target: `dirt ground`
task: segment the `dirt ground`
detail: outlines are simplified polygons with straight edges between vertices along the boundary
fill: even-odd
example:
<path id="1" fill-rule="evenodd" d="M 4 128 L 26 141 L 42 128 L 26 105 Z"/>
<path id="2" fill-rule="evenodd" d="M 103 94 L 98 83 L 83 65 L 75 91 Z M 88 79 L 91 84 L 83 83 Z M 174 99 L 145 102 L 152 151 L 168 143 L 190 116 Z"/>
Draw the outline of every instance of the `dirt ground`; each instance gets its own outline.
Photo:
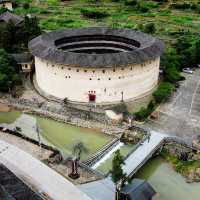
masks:
<path id="1" fill-rule="evenodd" d="M 0 103 L 0 112 L 8 112 L 12 109 L 10 107 L 5 104 Z"/>

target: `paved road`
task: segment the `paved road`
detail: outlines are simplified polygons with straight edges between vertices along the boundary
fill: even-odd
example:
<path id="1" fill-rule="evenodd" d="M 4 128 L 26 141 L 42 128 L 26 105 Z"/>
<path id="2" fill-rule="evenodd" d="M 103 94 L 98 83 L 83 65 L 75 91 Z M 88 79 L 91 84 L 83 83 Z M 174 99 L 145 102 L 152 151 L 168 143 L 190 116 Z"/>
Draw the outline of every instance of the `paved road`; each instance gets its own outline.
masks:
<path id="1" fill-rule="evenodd" d="M 156 131 L 165 133 L 169 135 L 174 135 L 189 140 L 187 141 L 191 141 L 196 135 L 200 134 L 200 69 L 198 69 L 192 74 L 184 74 L 186 80 L 182 82 L 180 87 L 177 91 L 173 96 L 170 101 L 162 105 L 161 104 L 160 115 L 159 120 L 152 122 L 147 122 L 146 126 Z"/>
<path id="2" fill-rule="evenodd" d="M 47 194 L 48 199 L 57 200 L 91 200 L 90 198 L 70 182 L 53 170 L 41 162 L 34 158 L 29 154 L 12 145 L 0 140 L 0 162 L 3 164 L 18 177 L 21 179 L 37 191 L 42 194 Z"/>

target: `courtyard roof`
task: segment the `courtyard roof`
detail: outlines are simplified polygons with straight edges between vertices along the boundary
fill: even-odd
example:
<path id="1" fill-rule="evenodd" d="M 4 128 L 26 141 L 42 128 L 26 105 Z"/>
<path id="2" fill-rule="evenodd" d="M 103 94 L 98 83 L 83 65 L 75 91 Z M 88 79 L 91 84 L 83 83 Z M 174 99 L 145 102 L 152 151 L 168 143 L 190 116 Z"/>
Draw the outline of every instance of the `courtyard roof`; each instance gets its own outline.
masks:
<path id="1" fill-rule="evenodd" d="M 11 2 L 13 1 L 10 0 L 0 0 L 0 3 Z"/>
<path id="2" fill-rule="evenodd" d="M 6 12 L 4 12 L 4 13 L 0 15 L 0 21 L 2 21 L 6 23 L 9 23 L 10 21 L 16 26 L 23 22 L 23 18 L 8 11 Z"/>
<path id="3" fill-rule="evenodd" d="M 11 54 L 11 55 L 18 64 L 25 64 L 33 62 L 32 61 L 32 55 L 29 53 L 19 53 L 17 54 Z"/>
<path id="4" fill-rule="evenodd" d="M 134 180 L 130 183 L 132 184 L 125 185 L 122 189 L 121 193 L 122 193 L 129 197 L 130 200 L 148 200 L 152 199 L 152 198 L 156 193 L 155 191 L 148 182 L 145 181 L 140 179 L 132 179 Z"/>
<path id="5" fill-rule="evenodd" d="M 5 200 L 12 200 L 21 199 L 38 200 L 42 200 L 42 198 L 34 192 L 24 183 L 18 178 L 9 170 L 4 166 L 5 165 L 0 164 L 0 199 Z"/>
<path id="6" fill-rule="evenodd" d="M 41 58 L 54 63 L 80 67 L 114 67 L 125 66 L 131 64 L 139 64 L 151 60 L 158 58 L 164 51 L 164 44 L 160 40 L 153 37 L 144 33 L 135 30 L 127 29 L 115 29 L 100 27 L 91 27 L 93 28 L 73 29 L 67 29 L 55 31 L 48 33 L 43 34 L 29 42 L 29 48 L 32 54 L 37 57 Z M 85 36 L 89 37 L 95 35 L 108 36 L 118 37 L 131 43 L 127 45 L 129 48 L 132 42 L 136 44 L 136 48 L 126 52 L 95 54 L 80 53 L 69 51 L 64 51 L 56 46 L 57 41 L 64 41 L 68 38 L 76 37 L 78 41 L 80 36 Z"/>

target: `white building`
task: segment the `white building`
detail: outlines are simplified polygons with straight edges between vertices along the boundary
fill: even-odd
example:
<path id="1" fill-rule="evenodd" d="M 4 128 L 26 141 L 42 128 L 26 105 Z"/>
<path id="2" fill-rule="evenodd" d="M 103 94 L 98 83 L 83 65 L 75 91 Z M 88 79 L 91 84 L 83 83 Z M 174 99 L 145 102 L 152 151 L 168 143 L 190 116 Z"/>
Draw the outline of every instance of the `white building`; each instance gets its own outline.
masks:
<path id="1" fill-rule="evenodd" d="M 2 7 L 7 8 L 7 9 L 12 11 L 13 10 L 12 1 L 10 0 L 0 0 L 0 7 Z"/>
<path id="2" fill-rule="evenodd" d="M 36 78 L 37 84 L 41 91 L 48 96 L 62 99 L 66 98 L 70 101 L 82 103 L 87 103 L 92 101 L 98 104 L 109 104 L 118 103 L 121 101 L 131 101 L 144 96 L 151 92 L 153 88 L 157 85 L 159 73 L 160 57 L 165 47 L 161 41 L 146 34 L 132 30 L 124 29 L 90 28 L 84 29 L 71 29 L 56 31 L 42 35 L 32 40 L 29 44 L 30 51 L 35 57 L 35 62 Z"/>

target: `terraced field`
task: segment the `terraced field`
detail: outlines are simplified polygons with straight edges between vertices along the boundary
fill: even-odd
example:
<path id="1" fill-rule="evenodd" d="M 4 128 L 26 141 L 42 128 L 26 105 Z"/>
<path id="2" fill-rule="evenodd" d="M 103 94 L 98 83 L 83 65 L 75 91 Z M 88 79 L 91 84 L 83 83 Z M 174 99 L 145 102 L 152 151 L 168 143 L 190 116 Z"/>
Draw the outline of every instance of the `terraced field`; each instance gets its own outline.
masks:
<path id="1" fill-rule="evenodd" d="M 176 9 L 172 8 L 171 4 L 177 2 L 172 0 L 164 3 L 159 4 L 157 1 L 140 1 L 148 8 L 148 12 L 143 12 L 136 10 L 130 5 L 125 5 L 124 0 L 120 1 L 104 0 L 72 0 L 68 1 L 50 0 L 44 1 L 32 0 L 27 1 L 31 3 L 29 9 L 24 9 L 22 4 L 28 0 L 17 0 L 20 2 L 19 6 L 15 10 L 16 13 L 22 15 L 30 13 L 33 15 L 38 17 L 40 25 L 43 30 L 54 30 L 64 28 L 71 28 L 95 26 L 107 26 L 112 27 L 133 28 L 137 28 L 149 23 L 153 22 L 156 26 L 156 30 L 155 35 L 156 35 L 165 40 L 165 42 L 170 43 L 174 41 L 180 33 L 182 31 L 189 31 L 193 33 L 198 33 L 200 30 L 200 18 L 199 9 Z M 109 15 L 100 19 L 93 19 L 86 17 L 82 15 L 82 9 L 85 8 L 92 10 L 97 10 L 101 12 L 107 11 L 105 12 Z M 193 4 L 199 6 L 198 1 L 194 0 L 189 0 L 184 2 Z M 180 3 L 184 1 L 177 1 Z"/>

